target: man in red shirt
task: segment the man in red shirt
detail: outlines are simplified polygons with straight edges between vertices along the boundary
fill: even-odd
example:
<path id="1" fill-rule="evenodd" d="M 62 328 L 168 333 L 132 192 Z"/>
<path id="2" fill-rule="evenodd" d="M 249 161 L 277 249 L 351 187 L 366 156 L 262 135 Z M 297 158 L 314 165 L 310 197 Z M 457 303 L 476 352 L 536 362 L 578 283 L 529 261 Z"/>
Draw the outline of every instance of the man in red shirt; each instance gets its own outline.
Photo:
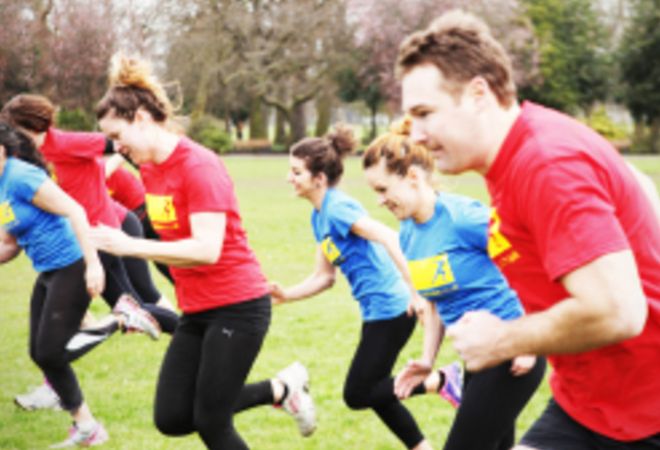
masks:
<path id="1" fill-rule="evenodd" d="M 449 332 L 469 371 L 479 371 L 521 354 L 549 355 L 554 371 L 550 380 L 553 396 L 546 410 L 523 438 L 519 448 L 548 449 L 660 449 L 660 294 L 660 230 L 651 205 L 630 168 L 606 140 L 572 118 L 532 103 L 517 104 L 510 59 L 482 21 L 458 10 L 439 17 L 428 29 L 409 36 L 401 45 L 397 68 L 402 79 L 403 109 L 413 117 L 412 138 L 431 149 L 442 172 L 455 173 L 473 170 L 485 176 L 493 203 L 488 250 L 522 300 L 529 315 L 506 323 L 483 311 L 467 313 Z"/>

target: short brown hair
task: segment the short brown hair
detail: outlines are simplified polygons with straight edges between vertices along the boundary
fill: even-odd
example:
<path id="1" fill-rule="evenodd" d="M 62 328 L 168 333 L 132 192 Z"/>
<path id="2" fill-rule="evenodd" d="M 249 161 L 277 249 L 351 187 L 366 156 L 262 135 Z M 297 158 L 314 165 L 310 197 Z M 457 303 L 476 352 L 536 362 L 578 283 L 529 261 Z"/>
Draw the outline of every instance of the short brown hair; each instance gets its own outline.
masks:
<path id="1" fill-rule="evenodd" d="M 31 132 L 41 133 L 45 132 L 53 125 L 55 117 L 56 109 L 52 102 L 44 96 L 31 94 L 19 94 L 6 103 L 2 109 L 0 116 L 13 127 L 22 128 Z"/>
<path id="2" fill-rule="evenodd" d="M 419 144 L 415 144 L 409 137 L 411 123 L 409 118 L 405 118 L 401 121 L 396 123 L 392 126 L 390 131 L 378 137 L 370 143 L 363 155 L 362 163 L 365 170 L 379 163 L 383 158 L 388 173 L 394 173 L 402 177 L 406 175 L 410 167 L 414 165 L 419 166 L 427 172 L 432 173 L 434 166 L 434 159 L 428 150 L 423 146 Z"/>
<path id="3" fill-rule="evenodd" d="M 502 46 L 492 35 L 489 28 L 484 22 L 473 15 L 460 10 L 453 10 L 442 15 L 432 22 L 427 29 L 410 34 L 401 44 L 396 65 L 396 71 L 399 78 L 418 65 L 431 64 L 435 66 L 449 83 L 449 90 L 456 95 L 461 94 L 464 84 L 479 75 L 485 79 L 501 105 L 505 107 L 511 106 L 516 98 L 516 88 L 513 79 L 513 71 L 510 58 Z"/>

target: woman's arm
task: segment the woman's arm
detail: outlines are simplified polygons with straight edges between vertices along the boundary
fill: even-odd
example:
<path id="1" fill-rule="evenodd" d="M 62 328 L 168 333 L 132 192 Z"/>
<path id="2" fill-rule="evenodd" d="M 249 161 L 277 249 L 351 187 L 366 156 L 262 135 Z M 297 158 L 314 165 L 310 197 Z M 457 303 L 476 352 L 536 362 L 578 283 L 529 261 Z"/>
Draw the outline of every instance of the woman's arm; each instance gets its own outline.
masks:
<path id="1" fill-rule="evenodd" d="M 169 265 L 179 267 L 190 267 L 213 264 L 220 258 L 225 235 L 226 223 L 226 213 L 206 212 L 190 214 L 191 237 L 184 239 L 166 242 L 131 237 L 119 230 L 104 226 L 95 227 L 92 233 L 95 241 L 99 248 L 119 256 L 128 256 L 153 260 Z"/>
<path id="2" fill-rule="evenodd" d="M 367 216 L 357 220 L 351 228 L 351 231 L 362 238 L 382 244 L 397 267 L 408 287 L 410 291 L 411 297 L 409 308 L 410 315 L 414 311 L 422 321 L 426 300 L 419 295 L 413 284 L 409 269 L 404 255 L 400 246 L 398 233 L 386 225 Z"/>
<path id="3" fill-rule="evenodd" d="M 90 229 L 86 214 L 82 207 L 50 179 L 46 179 L 36 192 L 32 200 L 33 204 L 42 210 L 68 218 L 81 247 L 86 265 L 86 272 L 85 276 L 88 290 L 91 296 L 99 295 L 103 291 L 105 284 L 105 275 L 96 248 L 89 237 Z"/>
<path id="4" fill-rule="evenodd" d="M 21 251 L 21 247 L 17 243 L 15 238 L 0 227 L 0 264 L 8 262 L 15 258 Z"/>
<path id="5" fill-rule="evenodd" d="M 327 259 L 322 251 L 321 246 L 317 246 L 315 261 L 315 269 L 313 273 L 302 282 L 288 288 L 283 288 L 277 283 L 271 283 L 271 293 L 275 304 L 279 304 L 291 301 L 300 300 L 313 296 L 329 288 L 334 284 L 336 269 Z"/>
<path id="6" fill-rule="evenodd" d="M 423 312 L 425 324 L 424 329 L 423 354 L 421 359 L 409 361 L 401 372 L 396 376 L 394 386 L 395 394 L 401 399 L 409 397 L 416 386 L 423 382 L 433 369 L 440 346 L 444 337 L 445 327 L 437 311 L 435 303 L 426 300 Z"/>

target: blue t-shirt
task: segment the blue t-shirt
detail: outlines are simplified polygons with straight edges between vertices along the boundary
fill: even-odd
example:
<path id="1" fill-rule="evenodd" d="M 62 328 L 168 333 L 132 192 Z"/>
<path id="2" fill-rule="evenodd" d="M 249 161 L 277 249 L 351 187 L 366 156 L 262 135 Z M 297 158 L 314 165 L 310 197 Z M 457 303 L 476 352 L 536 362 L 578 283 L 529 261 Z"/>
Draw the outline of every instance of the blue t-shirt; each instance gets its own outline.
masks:
<path id="1" fill-rule="evenodd" d="M 64 267 L 71 264 L 82 257 L 82 252 L 69 222 L 66 218 L 47 212 L 34 205 L 32 201 L 37 191 L 48 177 L 42 169 L 14 158 L 8 158 L 3 172 L 0 176 L 0 225 L 9 233 L 16 238 L 18 245 L 22 247 L 31 260 L 36 271 L 41 272 L 48 271 Z"/>
<path id="2" fill-rule="evenodd" d="M 330 187 L 325 195 L 320 211 L 315 209 L 312 213 L 311 221 L 316 241 L 320 244 L 323 252 L 330 263 L 339 267 L 349 281 L 354 298 L 359 302 L 363 320 L 369 321 L 390 319 L 400 315 L 406 310 L 410 296 L 409 290 L 394 263 L 383 246 L 365 239 L 351 232 L 352 225 L 359 219 L 367 215 L 363 207 L 355 200 L 338 190 Z"/>
<path id="3" fill-rule="evenodd" d="M 411 218 L 402 221 L 400 233 L 401 247 L 408 261 L 413 283 L 421 295 L 437 304 L 438 310 L 445 324 L 450 325 L 459 319 L 466 312 L 476 310 L 486 310 L 507 321 L 523 315 L 523 310 L 516 294 L 510 287 L 497 267 L 489 257 L 487 250 L 489 211 L 484 205 L 473 199 L 442 192 L 437 198 L 434 215 L 426 223 L 417 223 Z"/>

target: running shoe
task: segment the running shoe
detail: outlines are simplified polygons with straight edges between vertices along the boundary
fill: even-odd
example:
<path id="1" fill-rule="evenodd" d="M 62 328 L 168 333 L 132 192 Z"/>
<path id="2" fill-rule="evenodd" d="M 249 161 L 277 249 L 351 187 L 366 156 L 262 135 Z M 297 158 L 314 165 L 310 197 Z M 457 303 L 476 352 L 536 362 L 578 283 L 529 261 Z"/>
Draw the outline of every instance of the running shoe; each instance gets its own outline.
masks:
<path id="1" fill-rule="evenodd" d="M 18 395 L 14 398 L 15 404 L 26 410 L 31 411 L 43 409 L 61 410 L 60 398 L 47 381 L 44 381 L 44 383 L 25 394 Z"/>
<path id="2" fill-rule="evenodd" d="M 309 436 L 316 430 L 316 415 L 315 406 L 309 390 L 309 375 L 307 369 L 301 363 L 296 361 L 278 373 L 277 378 L 287 386 L 288 392 L 281 405 L 286 412 L 293 416 L 298 426 L 300 434 L 305 437 Z"/>
<path id="3" fill-rule="evenodd" d="M 69 430 L 69 437 L 63 442 L 50 446 L 51 449 L 65 448 L 78 446 L 83 447 L 89 447 L 103 444 L 109 439 L 109 435 L 103 425 L 99 422 L 95 422 L 88 430 L 83 430 L 74 423 L 72 427 Z"/>
<path id="4" fill-rule="evenodd" d="M 155 318 L 147 311 L 142 308 L 134 298 L 127 294 L 123 294 L 119 299 L 113 309 L 113 314 L 120 314 L 124 317 L 123 332 L 141 332 L 146 334 L 156 341 L 159 337 L 161 330 L 159 325 Z"/>
<path id="5" fill-rule="evenodd" d="M 443 386 L 439 391 L 439 395 L 451 404 L 454 408 L 458 408 L 461 402 L 463 387 L 463 372 L 462 365 L 456 361 L 441 368 L 440 371 L 443 375 Z"/>

